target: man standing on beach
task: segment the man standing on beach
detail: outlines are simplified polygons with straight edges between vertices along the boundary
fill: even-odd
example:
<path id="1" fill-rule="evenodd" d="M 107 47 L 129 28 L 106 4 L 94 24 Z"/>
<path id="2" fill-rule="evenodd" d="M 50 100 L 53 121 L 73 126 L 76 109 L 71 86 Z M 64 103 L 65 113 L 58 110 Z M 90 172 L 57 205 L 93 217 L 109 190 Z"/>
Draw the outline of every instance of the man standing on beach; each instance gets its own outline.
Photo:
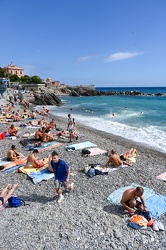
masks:
<path id="1" fill-rule="evenodd" d="M 60 203 L 64 198 L 64 196 L 62 194 L 62 189 L 61 191 L 62 186 L 70 191 L 73 187 L 73 183 L 69 184 L 70 172 L 70 167 L 64 160 L 60 159 L 58 153 L 55 151 L 53 151 L 52 154 L 52 161 L 51 159 L 50 164 L 53 170 L 55 177 L 55 182 L 56 193 L 57 193 L 59 197 L 58 199 L 58 203 Z"/>
<path id="2" fill-rule="evenodd" d="M 111 150 L 111 154 L 109 158 L 109 159 L 104 168 L 107 168 L 109 164 L 110 163 L 111 163 L 116 167 L 123 167 L 123 165 L 133 166 L 131 165 L 133 164 L 131 164 L 126 161 L 121 160 L 119 155 L 118 155 L 114 149 Z"/>
<path id="3" fill-rule="evenodd" d="M 78 139 L 78 132 L 76 130 L 76 122 L 74 118 L 72 118 L 71 114 L 68 114 L 68 120 L 67 131 L 69 131 L 69 143 L 73 141 L 72 140 L 75 136 L 77 141 Z"/>
<path id="4" fill-rule="evenodd" d="M 131 215 L 135 213 L 135 209 L 133 208 L 139 208 L 145 211 L 147 211 L 145 201 L 143 197 L 144 189 L 141 187 L 137 187 L 135 188 L 131 188 L 125 191 L 122 196 L 121 203 L 129 212 Z M 140 198 L 141 202 L 136 199 L 139 198 Z"/>

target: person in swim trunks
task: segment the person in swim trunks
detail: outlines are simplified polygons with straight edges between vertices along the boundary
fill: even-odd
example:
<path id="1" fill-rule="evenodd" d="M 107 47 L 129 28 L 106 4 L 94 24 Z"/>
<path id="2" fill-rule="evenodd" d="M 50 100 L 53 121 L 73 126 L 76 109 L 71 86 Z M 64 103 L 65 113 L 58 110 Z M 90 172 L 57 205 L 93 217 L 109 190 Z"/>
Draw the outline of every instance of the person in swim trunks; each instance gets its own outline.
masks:
<path id="1" fill-rule="evenodd" d="M 39 160 L 37 157 L 37 153 L 38 153 L 40 152 L 36 149 L 34 149 L 32 153 L 32 154 L 29 155 L 27 159 L 26 166 L 27 168 L 29 166 L 29 162 L 34 168 L 39 168 L 44 166 L 45 163 L 44 160 Z"/>
<path id="2" fill-rule="evenodd" d="M 122 196 L 121 203 L 124 207 L 125 208 L 128 210 L 131 215 L 135 213 L 135 208 L 137 208 L 141 209 L 145 211 L 147 211 L 145 201 L 143 197 L 144 189 L 141 187 L 137 187 L 135 188 L 131 188 L 125 191 Z M 140 198 L 141 202 L 136 199 L 139 198 Z"/>
<path id="3" fill-rule="evenodd" d="M 20 159 L 20 154 L 21 153 L 17 152 L 16 147 L 15 145 L 12 145 L 11 148 L 7 153 L 7 160 L 10 161 L 14 161 L 18 159 Z"/>
<path id="4" fill-rule="evenodd" d="M 17 188 L 18 184 L 14 184 L 12 188 L 9 190 L 10 185 L 8 184 L 2 191 L 0 194 L 0 205 L 2 205 L 6 203 L 11 196 L 15 190 Z"/>
<path id="5" fill-rule="evenodd" d="M 114 149 L 112 149 L 111 152 L 111 154 L 108 161 L 104 167 L 105 168 L 107 168 L 110 162 L 111 163 L 116 167 L 119 167 L 125 165 L 131 166 L 133 165 L 123 160 L 121 160 L 119 155 L 118 155 Z"/>

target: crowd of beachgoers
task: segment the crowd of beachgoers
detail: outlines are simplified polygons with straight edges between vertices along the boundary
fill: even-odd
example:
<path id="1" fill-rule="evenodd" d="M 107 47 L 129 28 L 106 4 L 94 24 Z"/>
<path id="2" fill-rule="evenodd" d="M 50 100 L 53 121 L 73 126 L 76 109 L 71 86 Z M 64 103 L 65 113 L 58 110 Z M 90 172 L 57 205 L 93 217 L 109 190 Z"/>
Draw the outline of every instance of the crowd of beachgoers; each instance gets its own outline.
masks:
<path id="1" fill-rule="evenodd" d="M 166 170 L 165 154 L 113 135 L 96 130 L 77 122 L 77 117 L 70 117 L 66 113 L 66 119 L 61 117 L 53 116 L 49 113 L 49 107 L 44 107 L 40 111 L 30 103 L 24 93 L 25 97 L 23 105 L 18 100 L 15 102 L 8 99 L 10 98 L 0 99 L 1 118 L 0 129 L 2 133 L 5 132 L 5 136 L 0 140 L 1 148 L 0 156 L 1 160 L 8 157 L 14 164 L 4 164 L 1 170 L 1 190 L 6 186 L 11 188 L 15 184 L 13 194 L 22 198 L 30 205 L 16 208 L 5 207 L 1 212 L 1 222 L 3 226 L 3 230 L 1 230 L 1 249 L 8 249 L 117 249 L 166 249 L 165 231 L 154 231 L 152 227 L 148 227 L 143 230 L 135 230 L 129 226 L 131 215 L 128 210 L 121 205 L 112 204 L 107 201 L 107 197 L 116 190 L 122 187 L 128 186 L 134 183 L 141 187 L 147 187 L 154 190 L 158 194 L 165 195 L 165 182 L 155 178 Z M 60 194 L 56 192 L 56 187 L 57 183 L 54 183 L 54 177 L 46 181 L 42 181 L 35 185 L 30 177 L 17 169 L 3 174 L 3 171 L 19 164 L 19 160 L 28 167 L 29 162 L 26 158 L 32 155 L 34 150 L 45 143 L 54 142 L 59 142 L 55 148 L 51 147 L 46 150 L 36 150 L 38 163 L 34 167 L 40 168 L 46 163 L 50 162 L 51 157 L 60 158 L 70 166 L 70 183 L 74 184 L 73 189 L 69 190 L 63 192 L 63 200 L 58 202 Z M 72 146 L 74 144 L 87 142 L 86 141 L 90 142 L 107 153 L 92 155 L 87 154 L 83 155 L 81 150 L 74 150 Z M 84 170 L 89 165 L 99 165 L 107 174 L 95 175 L 92 179 L 87 175 Z M 114 152 L 118 155 L 121 155 L 121 161 L 127 162 L 127 167 L 118 166 L 119 168 L 115 171 L 111 171 L 111 156 Z M 160 219 L 164 226 L 166 221 L 166 215 L 162 214 Z M 24 142 L 27 140 L 32 148 L 23 146 L 20 141 Z M 128 155 L 126 153 L 132 154 L 129 158 L 134 158 L 133 162 L 127 161 Z M 74 132 L 70 126 L 71 120 L 75 127 Z M 14 155 L 10 152 L 13 146 L 16 153 Z M 54 169 L 50 167 L 50 171 L 54 172 Z M 54 150 L 57 154 L 52 156 Z M 131 152 L 130 149 L 137 149 Z"/>

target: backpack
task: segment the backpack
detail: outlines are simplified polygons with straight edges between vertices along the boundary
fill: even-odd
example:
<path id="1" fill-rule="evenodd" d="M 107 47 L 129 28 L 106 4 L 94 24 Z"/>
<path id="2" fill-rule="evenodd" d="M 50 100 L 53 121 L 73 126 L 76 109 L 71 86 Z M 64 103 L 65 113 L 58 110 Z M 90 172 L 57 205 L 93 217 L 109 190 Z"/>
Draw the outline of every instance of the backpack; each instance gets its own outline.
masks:
<path id="1" fill-rule="evenodd" d="M 8 205 L 9 203 L 10 207 L 18 207 L 22 205 L 25 205 L 23 206 L 28 205 L 30 204 L 25 204 L 25 201 L 22 199 L 18 197 L 12 196 L 8 199 Z"/>
<path id="2" fill-rule="evenodd" d="M 91 152 L 87 149 L 85 148 L 83 149 L 82 150 L 82 156 L 86 155 L 90 155 Z"/>
<path id="3" fill-rule="evenodd" d="M 28 140 L 30 139 L 24 139 L 20 141 L 20 142 L 23 147 L 27 147 L 30 141 Z"/>

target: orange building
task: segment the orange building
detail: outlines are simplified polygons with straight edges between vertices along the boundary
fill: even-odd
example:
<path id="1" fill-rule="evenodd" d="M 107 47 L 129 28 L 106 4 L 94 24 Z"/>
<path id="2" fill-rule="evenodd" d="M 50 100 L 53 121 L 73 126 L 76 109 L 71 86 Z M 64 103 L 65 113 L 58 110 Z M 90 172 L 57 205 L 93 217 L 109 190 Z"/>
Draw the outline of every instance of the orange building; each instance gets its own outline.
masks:
<path id="1" fill-rule="evenodd" d="M 23 76 L 24 76 L 24 69 L 16 66 L 17 65 L 15 65 L 11 63 L 12 64 L 10 64 L 5 68 L 7 73 L 9 73 L 13 75 L 14 74 L 16 74 L 19 78 Z"/>

